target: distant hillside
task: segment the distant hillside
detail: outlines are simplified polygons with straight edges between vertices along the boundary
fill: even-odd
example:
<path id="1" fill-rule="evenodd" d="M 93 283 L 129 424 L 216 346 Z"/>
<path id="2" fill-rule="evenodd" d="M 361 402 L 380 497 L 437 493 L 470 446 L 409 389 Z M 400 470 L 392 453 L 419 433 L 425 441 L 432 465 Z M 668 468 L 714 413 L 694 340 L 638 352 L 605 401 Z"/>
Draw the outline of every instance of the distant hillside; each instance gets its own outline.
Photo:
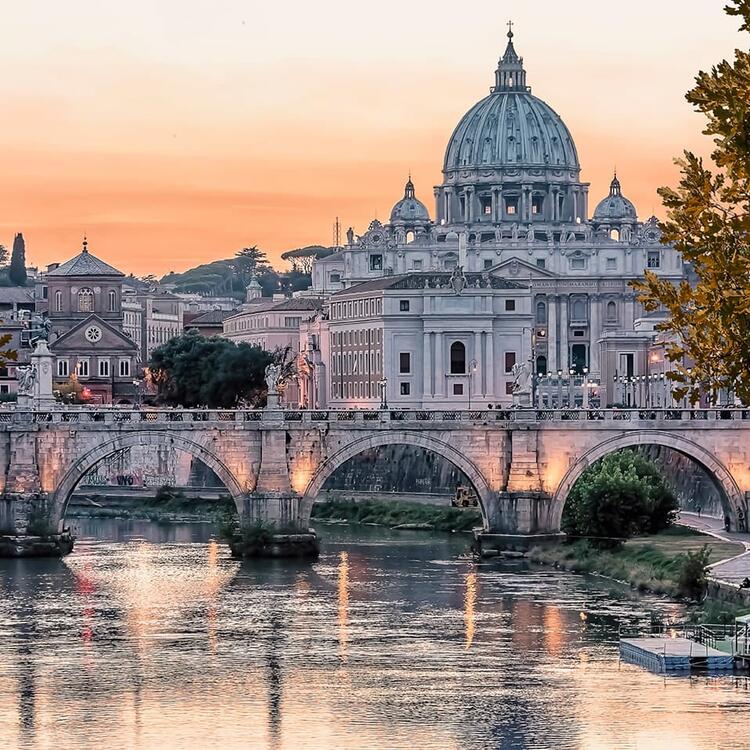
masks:
<path id="1" fill-rule="evenodd" d="M 195 293 L 214 296 L 231 296 L 244 301 L 247 284 L 252 276 L 253 267 L 249 267 L 241 258 L 235 257 L 204 264 L 180 273 L 170 273 L 161 278 L 160 283 L 171 286 L 176 292 Z M 317 246 L 312 246 L 286 252 L 282 257 L 292 263 L 292 270 L 287 272 L 278 272 L 262 260 L 257 271 L 257 278 L 266 297 L 281 291 L 288 293 L 309 288 L 311 279 L 309 271 L 313 257 L 326 257 L 334 249 Z"/>

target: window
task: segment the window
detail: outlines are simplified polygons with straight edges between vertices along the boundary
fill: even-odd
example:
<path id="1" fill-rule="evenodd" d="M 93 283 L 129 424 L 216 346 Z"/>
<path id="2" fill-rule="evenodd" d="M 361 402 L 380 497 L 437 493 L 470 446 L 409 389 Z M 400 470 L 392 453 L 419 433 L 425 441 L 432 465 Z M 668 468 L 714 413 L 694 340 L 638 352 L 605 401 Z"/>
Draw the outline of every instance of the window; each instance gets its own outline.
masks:
<path id="1" fill-rule="evenodd" d="M 611 270 L 616 270 L 617 268 L 617 262 L 616 258 L 612 257 L 608 257 L 607 259 L 606 257 L 606 270 L 610 271 Z"/>
<path id="2" fill-rule="evenodd" d="M 486 216 L 490 216 L 492 213 L 492 201 L 491 197 L 482 196 L 480 199 L 481 212 Z"/>
<path id="3" fill-rule="evenodd" d="M 574 344 L 571 348 L 571 369 L 575 370 L 577 374 L 581 374 L 584 368 L 588 366 L 587 355 L 587 346 L 584 344 Z"/>
<path id="4" fill-rule="evenodd" d="M 413 270 L 417 271 L 421 271 L 423 267 L 423 261 L 421 260 L 414 260 L 413 263 Z"/>
<path id="5" fill-rule="evenodd" d="M 130 359 L 121 359 L 119 362 L 119 377 L 130 377 Z"/>
<path id="6" fill-rule="evenodd" d="M 457 268 L 457 260 L 455 259 L 445 259 L 443 264 L 445 270 L 453 270 Z"/>
<path id="7" fill-rule="evenodd" d="M 660 251 L 656 251 L 648 251 L 647 256 L 647 267 L 650 269 L 659 269 L 661 264 Z"/>
<path id="8" fill-rule="evenodd" d="M 465 345 L 461 342 L 455 342 L 451 344 L 450 351 L 450 370 L 451 374 L 465 374 L 466 370 L 466 354 Z"/>
<path id="9" fill-rule="evenodd" d="M 587 321 L 587 303 L 585 299 L 581 298 L 575 298 L 572 303 L 571 315 L 571 319 L 577 321 Z"/>
<path id="10" fill-rule="evenodd" d="M 331 283 L 339 283 L 341 279 L 340 274 L 341 273 L 331 273 L 329 279 Z"/>
<path id="11" fill-rule="evenodd" d="M 606 316 L 606 320 L 609 322 L 617 322 L 617 307 L 615 301 L 610 301 L 607 303 Z"/>
<path id="12" fill-rule="evenodd" d="M 611 240 L 619 242 L 620 240 L 620 230 L 618 229 L 611 229 L 610 234 L 610 238 Z"/>
<path id="13" fill-rule="evenodd" d="M 510 373 L 512 372 L 517 360 L 515 352 L 506 352 L 504 356 L 504 360 L 505 372 Z"/>
<path id="14" fill-rule="evenodd" d="M 117 309 L 117 296 L 116 291 L 110 290 L 108 293 L 108 312 L 115 312 Z"/>
<path id="15" fill-rule="evenodd" d="M 516 301 L 512 299 L 506 299 L 505 302 L 505 311 L 515 311 L 516 307 Z"/>
<path id="16" fill-rule="evenodd" d="M 57 362 L 57 377 L 68 377 L 69 373 L 69 363 L 67 359 L 59 359 Z"/>
<path id="17" fill-rule="evenodd" d="M 109 360 L 104 360 L 100 359 L 98 362 L 98 373 L 100 377 L 109 377 L 110 373 L 110 364 Z"/>
<path id="18" fill-rule="evenodd" d="M 541 214 L 543 212 L 544 200 L 544 196 L 539 195 L 535 195 L 532 199 L 532 214 L 537 215 Z"/>
<path id="19" fill-rule="evenodd" d="M 369 266 L 371 271 L 379 271 L 383 269 L 383 259 L 382 255 L 378 254 L 373 254 L 369 256 Z"/>
<path id="20" fill-rule="evenodd" d="M 453 395 L 463 395 L 464 391 L 464 387 L 463 384 L 459 383 L 454 383 L 453 386 Z"/>
<path id="21" fill-rule="evenodd" d="M 537 258 L 536 261 L 536 265 L 537 267 L 542 269 L 546 268 L 546 260 L 543 258 Z"/>
<path id="22" fill-rule="evenodd" d="M 81 359 L 77 361 L 76 370 L 76 375 L 83 377 L 89 377 L 89 359 Z"/>
<path id="23" fill-rule="evenodd" d="M 284 328 L 291 328 L 296 329 L 300 327 L 301 321 L 301 317 L 284 317 Z"/>
<path id="24" fill-rule="evenodd" d="M 400 385 L 400 394 L 404 396 L 406 396 L 410 395 L 410 383 L 408 382 L 401 382 Z"/>
<path id="25" fill-rule="evenodd" d="M 400 300 L 399 304 L 399 308 L 400 312 L 408 312 L 410 308 L 410 301 L 408 300 Z"/>
<path id="26" fill-rule="evenodd" d="M 538 375 L 545 376 L 547 373 L 547 358 L 544 356 L 538 356 L 536 362 L 536 371 Z"/>
<path id="27" fill-rule="evenodd" d="M 509 215 L 516 215 L 518 210 L 518 198 L 506 198 L 505 203 L 506 213 Z"/>
<path id="28" fill-rule="evenodd" d="M 584 270 L 586 267 L 586 259 L 582 257 L 574 257 L 570 259 L 570 268 L 573 270 Z"/>
<path id="29" fill-rule="evenodd" d="M 576 337 L 584 337 L 585 335 L 585 331 L 580 329 L 575 329 L 573 332 L 573 336 Z"/>
<path id="30" fill-rule="evenodd" d="M 539 325 L 545 325 L 547 322 L 547 307 L 544 301 L 541 300 L 537 302 L 536 309 L 536 323 Z"/>
<path id="31" fill-rule="evenodd" d="M 485 270 L 492 268 L 493 263 L 492 259 L 484 259 L 483 264 Z"/>
<path id="32" fill-rule="evenodd" d="M 62 312 L 63 306 L 63 298 L 62 291 L 56 290 L 54 294 L 54 310 L 57 312 Z"/>
<path id="33" fill-rule="evenodd" d="M 42 298 L 44 299 L 48 299 L 48 288 L 47 286 L 43 286 L 42 291 Z"/>
<path id="34" fill-rule="evenodd" d="M 514 393 L 514 383 L 512 382 L 506 382 L 505 387 L 505 391 L 506 395 L 513 395 Z"/>
<path id="35" fill-rule="evenodd" d="M 409 352 L 401 352 L 399 355 L 399 372 L 402 374 L 407 374 L 411 373 L 411 361 Z"/>
<path id="36" fill-rule="evenodd" d="M 83 288 L 78 293 L 78 312 L 94 312 L 94 292 L 89 288 Z"/>

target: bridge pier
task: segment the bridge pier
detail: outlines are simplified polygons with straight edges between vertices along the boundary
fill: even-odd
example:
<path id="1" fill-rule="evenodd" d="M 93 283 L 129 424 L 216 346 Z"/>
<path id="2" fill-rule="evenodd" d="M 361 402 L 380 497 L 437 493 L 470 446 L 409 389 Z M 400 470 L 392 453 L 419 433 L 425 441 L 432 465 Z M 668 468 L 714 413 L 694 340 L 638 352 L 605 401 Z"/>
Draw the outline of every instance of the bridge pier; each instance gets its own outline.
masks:
<path id="1" fill-rule="evenodd" d="M 49 498 L 43 493 L 4 493 L 0 502 L 0 558 L 43 557 L 63 557 L 72 551 L 75 539 L 70 533 L 64 530 L 58 530 L 52 522 L 49 510 Z"/>

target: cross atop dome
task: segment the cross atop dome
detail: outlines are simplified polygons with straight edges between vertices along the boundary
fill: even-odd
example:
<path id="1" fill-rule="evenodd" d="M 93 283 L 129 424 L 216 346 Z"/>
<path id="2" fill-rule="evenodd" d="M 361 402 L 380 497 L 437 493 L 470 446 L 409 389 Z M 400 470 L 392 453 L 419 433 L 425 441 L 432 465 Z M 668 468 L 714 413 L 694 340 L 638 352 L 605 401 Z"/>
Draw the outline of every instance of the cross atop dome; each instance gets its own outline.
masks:
<path id="1" fill-rule="evenodd" d="M 513 28 L 513 21 L 508 21 L 508 41 L 506 49 L 499 61 L 495 76 L 495 85 L 491 90 L 492 94 L 503 91 L 528 91 L 529 89 L 526 84 L 526 72 L 523 66 L 523 58 L 518 55 L 513 44 L 514 33 Z"/>
<path id="2" fill-rule="evenodd" d="M 614 176 L 610 186 L 610 197 L 620 196 L 622 195 L 621 184 L 618 179 L 616 170 L 615 168 Z"/>

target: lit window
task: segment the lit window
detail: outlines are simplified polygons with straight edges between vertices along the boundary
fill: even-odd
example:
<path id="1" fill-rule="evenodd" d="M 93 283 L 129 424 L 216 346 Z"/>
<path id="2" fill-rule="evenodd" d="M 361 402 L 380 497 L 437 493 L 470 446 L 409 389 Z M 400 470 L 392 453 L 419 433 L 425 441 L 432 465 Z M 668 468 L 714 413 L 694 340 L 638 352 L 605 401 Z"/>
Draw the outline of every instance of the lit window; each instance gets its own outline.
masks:
<path id="1" fill-rule="evenodd" d="M 109 377 L 110 371 L 110 364 L 109 360 L 98 360 L 98 373 L 100 377 Z"/>
<path id="2" fill-rule="evenodd" d="M 518 198 L 509 198 L 505 200 L 506 212 L 509 215 L 516 215 L 518 210 Z"/>

